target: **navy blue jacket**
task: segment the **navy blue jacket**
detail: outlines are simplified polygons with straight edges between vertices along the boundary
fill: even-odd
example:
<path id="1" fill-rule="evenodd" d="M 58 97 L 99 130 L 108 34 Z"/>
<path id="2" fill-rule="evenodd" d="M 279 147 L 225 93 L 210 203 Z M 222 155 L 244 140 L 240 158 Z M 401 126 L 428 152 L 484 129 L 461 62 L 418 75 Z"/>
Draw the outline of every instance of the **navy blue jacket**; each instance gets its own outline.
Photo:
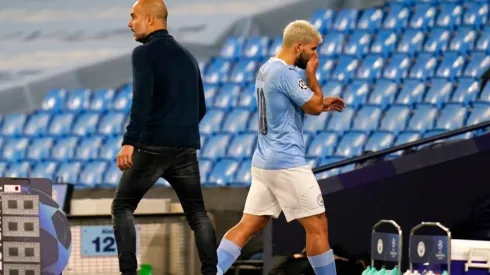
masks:
<path id="1" fill-rule="evenodd" d="M 158 30 L 148 35 L 142 42 L 142 45 L 137 46 L 132 53 L 133 85 L 133 97 L 129 123 L 126 129 L 122 144 L 129 145 L 187 147 L 200 149 L 199 123 L 206 113 L 206 108 L 202 80 L 198 64 L 195 58 L 169 34 L 167 30 Z"/>

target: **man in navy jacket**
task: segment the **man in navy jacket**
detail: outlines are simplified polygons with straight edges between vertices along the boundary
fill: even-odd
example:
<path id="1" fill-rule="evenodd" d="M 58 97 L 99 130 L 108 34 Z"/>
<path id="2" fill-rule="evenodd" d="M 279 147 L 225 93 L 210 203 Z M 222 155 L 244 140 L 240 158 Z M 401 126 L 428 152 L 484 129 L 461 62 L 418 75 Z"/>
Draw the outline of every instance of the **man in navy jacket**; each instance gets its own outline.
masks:
<path id="1" fill-rule="evenodd" d="M 128 25 L 134 34 L 135 40 L 142 43 L 133 50 L 132 56 L 133 78 L 133 98 L 129 122 L 122 143 L 122 148 L 117 158 L 117 165 L 123 172 L 112 203 L 112 212 L 114 228 L 118 251 L 120 270 L 123 275 L 136 275 L 137 268 L 136 251 L 136 234 L 134 224 L 133 213 L 139 202 L 151 186 L 161 177 L 165 178 L 174 189 L 181 203 L 189 224 L 195 234 L 197 247 L 202 265 L 202 274 L 213 275 L 217 273 L 216 239 L 214 230 L 204 205 L 200 181 L 200 175 L 196 150 L 200 148 L 199 122 L 204 117 L 206 110 L 202 81 L 197 60 L 167 32 L 167 9 L 162 0 L 140 0 L 134 4 Z"/>

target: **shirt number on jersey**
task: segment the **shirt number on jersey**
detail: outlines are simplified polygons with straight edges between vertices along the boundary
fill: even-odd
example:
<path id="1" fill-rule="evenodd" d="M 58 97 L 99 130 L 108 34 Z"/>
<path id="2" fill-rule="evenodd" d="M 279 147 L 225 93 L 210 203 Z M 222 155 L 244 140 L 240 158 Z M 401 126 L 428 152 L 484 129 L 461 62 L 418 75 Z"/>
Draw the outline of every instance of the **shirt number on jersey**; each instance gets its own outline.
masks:
<path id="1" fill-rule="evenodd" d="M 256 90 L 257 94 L 258 110 L 258 117 L 259 121 L 258 122 L 258 126 L 260 134 L 265 135 L 267 135 L 268 131 L 267 123 L 266 110 L 266 105 L 264 93 L 263 88 L 257 88 Z"/>

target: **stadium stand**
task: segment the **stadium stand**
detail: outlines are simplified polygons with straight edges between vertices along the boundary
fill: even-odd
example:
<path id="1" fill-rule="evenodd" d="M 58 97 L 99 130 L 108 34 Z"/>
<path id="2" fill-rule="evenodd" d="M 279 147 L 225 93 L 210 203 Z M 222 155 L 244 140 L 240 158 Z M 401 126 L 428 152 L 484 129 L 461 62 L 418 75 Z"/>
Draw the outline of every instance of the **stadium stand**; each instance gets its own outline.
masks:
<path id="1" fill-rule="evenodd" d="M 324 113 L 319 117 L 305 116 L 304 136 L 309 166 L 316 167 L 360 155 L 367 151 L 376 151 L 454 129 L 490 120 L 490 84 L 482 86 L 481 77 L 490 66 L 490 26 L 488 19 L 488 3 L 484 1 L 436 1 L 400 0 L 386 3 L 383 7 L 360 10 L 318 10 L 310 20 L 326 38 L 320 49 L 321 63 L 318 73 L 325 94 L 343 97 L 349 107 L 342 113 Z M 30 114 L 13 114 L 2 117 L 0 143 L 3 160 L 0 164 L 0 174 L 12 177 L 46 177 L 76 184 L 76 188 L 114 187 L 120 175 L 114 160 L 118 152 L 130 109 L 131 85 L 128 83 L 116 89 L 86 90 L 53 90 L 46 97 L 41 108 Z M 257 126 L 254 84 L 255 74 L 260 65 L 280 48 L 281 37 L 230 37 L 223 46 L 221 53 L 205 63 L 200 63 L 204 81 L 208 112 L 201 123 L 202 149 L 199 153 L 202 181 L 205 186 L 247 186 L 250 181 L 250 160 L 255 147 Z M 352 165 L 318 174 L 322 178 L 355 169 Z M 472 134 L 466 134 L 461 138 L 470 138 Z M 163 179 L 158 184 L 167 185 Z"/>

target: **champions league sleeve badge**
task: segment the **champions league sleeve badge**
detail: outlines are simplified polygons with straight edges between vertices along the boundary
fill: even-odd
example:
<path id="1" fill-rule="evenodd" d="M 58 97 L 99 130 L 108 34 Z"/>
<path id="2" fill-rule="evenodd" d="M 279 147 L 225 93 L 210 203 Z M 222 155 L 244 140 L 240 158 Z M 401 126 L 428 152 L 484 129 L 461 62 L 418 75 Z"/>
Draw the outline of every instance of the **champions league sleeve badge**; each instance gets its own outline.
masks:
<path id="1" fill-rule="evenodd" d="M 309 89 L 305 82 L 301 79 L 298 80 L 298 85 L 300 89 L 304 90 L 308 90 Z"/>

